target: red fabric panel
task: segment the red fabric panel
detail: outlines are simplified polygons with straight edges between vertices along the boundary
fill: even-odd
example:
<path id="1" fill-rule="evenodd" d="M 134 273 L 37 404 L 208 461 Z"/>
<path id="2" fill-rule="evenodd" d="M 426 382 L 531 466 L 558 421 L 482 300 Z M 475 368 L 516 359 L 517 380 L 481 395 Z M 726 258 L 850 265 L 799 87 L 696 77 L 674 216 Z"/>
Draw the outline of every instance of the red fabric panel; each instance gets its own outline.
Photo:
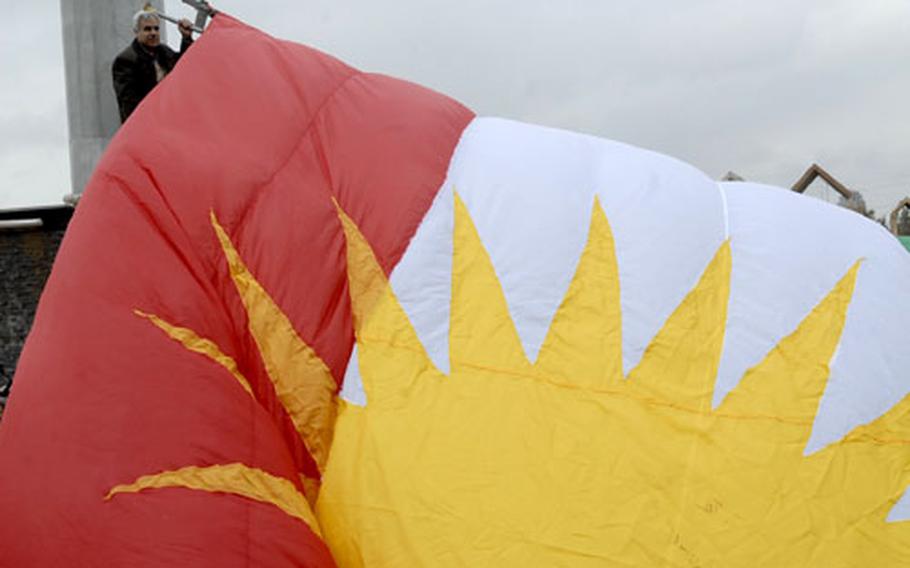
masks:
<path id="1" fill-rule="evenodd" d="M 422 87 L 383 76 L 362 74 L 351 78 L 339 91 L 333 104 L 317 117 L 313 138 L 342 207 L 357 224 L 376 252 L 380 264 L 388 275 L 398 262 L 442 183 L 455 145 L 470 117 L 462 106 L 450 100 L 440 105 L 439 96 Z M 410 138 L 415 130 L 428 130 L 426 142 L 414 146 Z M 355 137 L 344 132 L 358 132 Z M 408 235 L 407 239 L 400 238 L 402 233 Z"/>
<path id="2" fill-rule="evenodd" d="M 353 345 L 342 234 L 331 199 L 333 194 L 360 224 L 388 272 L 398 261 L 443 180 L 453 149 L 472 114 L 458 103 L 411 84 L 359 72 L 315 50 L 274 39 L 221 14 L 168 78 L 141 105 L 115 138 L 96 171 L 66 235 L 17 370 L 12 396 L 0 428 L 0 564 L 12 566 L 331 566 L 328 550 L 306 525 L 273 507 L 235 496 L 178 489 L 156 490 L 102 501 L 110 487 L 162 470 L 240 462 L 299 484 L 298 473 L 319 476 L 268 379 L 208 216 L 214 210 L 250 269 L 290 319 L 301 338 L 314 348 L 339 381 Z M 235 360 L 257 394 L 254 402 L 225 369 L 171 341 L 162 331 L 132 313 L 137 308 L 211 339 Z"/>

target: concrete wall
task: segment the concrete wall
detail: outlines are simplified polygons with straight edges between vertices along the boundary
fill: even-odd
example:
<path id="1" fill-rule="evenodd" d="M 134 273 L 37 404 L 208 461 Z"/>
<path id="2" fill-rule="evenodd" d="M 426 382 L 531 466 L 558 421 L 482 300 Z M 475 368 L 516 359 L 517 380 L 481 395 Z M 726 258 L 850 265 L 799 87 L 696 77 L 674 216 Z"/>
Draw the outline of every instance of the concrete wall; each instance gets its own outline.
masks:
<path id="1" fill-rule="evenodd" d="M 111 68 L 114 57 L 133 40 L 132 17 L 145 3 L 140 1 L 108 0 L 61 0 L 61 4 L 70 150 L 72 194 L 81 194 L 98 160 L 120 124 L 119 113 L 112 85 Z M 156 9 L 163 10 L 163 0 L 150 2 Z M 162 43 L 166 37 L 162 28 Z"/>

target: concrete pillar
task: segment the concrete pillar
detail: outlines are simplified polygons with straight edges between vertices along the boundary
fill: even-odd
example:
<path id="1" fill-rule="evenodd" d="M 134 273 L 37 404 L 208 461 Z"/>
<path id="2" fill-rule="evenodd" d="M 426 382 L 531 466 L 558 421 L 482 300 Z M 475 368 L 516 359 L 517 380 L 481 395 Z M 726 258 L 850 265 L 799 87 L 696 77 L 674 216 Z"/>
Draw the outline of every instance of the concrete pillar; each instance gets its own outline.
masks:
<path id="1" fill-rule="evenodd" d="M 132 15 L 146 3 L 141 1 L 107 0 L 61 0 L 64 54 L 68 117 L 72 194 L 65 199 L 72 202 L 77 201 L 106 146 L 120 125 L 118 108 L 112 85 L 111 68 L 114 57 L 133 40 Z M 155 8 L 163 11 L 163 0 L 151 1 Z M 166 40 L 162 25 L 162 43 Z"/>

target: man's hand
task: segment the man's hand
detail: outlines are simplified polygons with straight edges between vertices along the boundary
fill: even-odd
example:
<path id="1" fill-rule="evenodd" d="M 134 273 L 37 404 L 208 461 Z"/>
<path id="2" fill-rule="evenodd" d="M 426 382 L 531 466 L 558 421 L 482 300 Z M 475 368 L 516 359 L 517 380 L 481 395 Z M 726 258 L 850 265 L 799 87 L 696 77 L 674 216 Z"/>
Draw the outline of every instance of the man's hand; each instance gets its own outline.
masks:
<path id="1" fill-rule="evenodd" d="M 182 36 L 186 38 L 190 38 L 192 34 L 192 22 L 185 18 L 184 18 L 179 21 L 178 26 L 180 32 Z"/>

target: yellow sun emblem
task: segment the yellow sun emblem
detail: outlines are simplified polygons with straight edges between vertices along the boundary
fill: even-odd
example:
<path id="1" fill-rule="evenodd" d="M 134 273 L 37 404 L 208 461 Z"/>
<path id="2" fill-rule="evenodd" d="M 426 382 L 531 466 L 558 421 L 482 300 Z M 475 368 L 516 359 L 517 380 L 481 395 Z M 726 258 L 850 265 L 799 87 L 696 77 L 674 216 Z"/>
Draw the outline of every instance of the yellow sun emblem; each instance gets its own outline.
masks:
<path id="1" fill-rule="evenodd" d="M 350 218 L 340 211 L 348 243 L 348 266 L 360 371 L 367 399 L 365 408 L 342 403 L 316 512 L 327 543 L 341 566 L 902 566 L 910 563 L 910 523 L 887 523 L 885 518 L 910 481 L 910 399 L 905 399 L 885 415 L 812 456 L 804 453 L 859 271 L 858 261 L 795 330 L 750 370 L 716 410 L 711 404 L 724 335 L 731 266 L 729 242 L 722 245 L 696 285 L 655 336 L 636 369 L 622 377 L 620 285 L 610 225 L 597 202 L 593 208 L 589 240 L 535 364 L 525 358 L 496 274 L 463 203 L 456 195 L 450 335 L 451 373 L 443 375 L 430 360 L 363 236 Z"/>
<path id="2" fill-rule="evenodd" d="M 315 481 L 287 480 L 238 463 L 155 472 L 111 489 L 107 498 L 167 486 L 238 495 L 275 506 L 322 534 L 340 566 L 457 566 L 910 566 L 910 522 L 887 523 L 887 514 L 910 482 L 910 396 L 870 424 L 858 427 L 840 441 L 807 457 L 804 453 L 860 268 L 857 262 L 795 330 L 749 371 L 717 409 L 711 403 L 723 341 L 731 268 L 730 243 L 723 243 L 697 284 L 663 326 L 628 377 L 622 376 L 620 286 L 611 228 L 598 203 L 593 208 L 589 238 L 574 277 L 534 364 L 526 359 L 495 272 L 463 203 L 456 195 L 450 335 L 450 374 L 443 374 L 432 364 L 358 226 L 338 209 L 347 240 L 348 270 L 360 370 L 368 402 L 365 408 L 342 403 L 336 420 L 332 375 L 248 269 L 214 215 L 211 219 L 276 393 L 324 476 L 314 515 Z M 236 363 L 209 340 L 156 316 L 136 311 L 188 350 L 207 357 L 228 371 L 243 396 L 256 396 Z"/>

